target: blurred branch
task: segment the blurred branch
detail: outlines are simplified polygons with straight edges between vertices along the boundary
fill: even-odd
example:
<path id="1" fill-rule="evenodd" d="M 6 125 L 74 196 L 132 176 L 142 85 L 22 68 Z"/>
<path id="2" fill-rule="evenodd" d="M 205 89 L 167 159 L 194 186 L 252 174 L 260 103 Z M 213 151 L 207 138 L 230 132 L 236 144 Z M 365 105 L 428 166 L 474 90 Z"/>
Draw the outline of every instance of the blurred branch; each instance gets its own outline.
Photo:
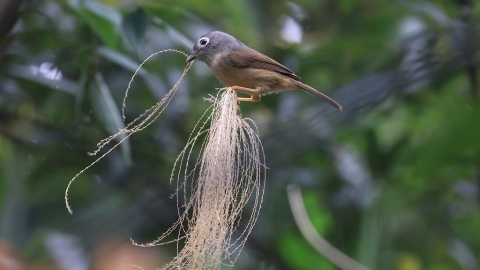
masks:
<path id="1" fill-rule="evenodd" d="M 304 237 L 317 252 L 341 269 L 346 270 L 370 270 L 368 268 L 349 257 L 337 249 L 322 237 L 315 229 L 309 218 L 304 205 L 301 190 L 295 185 L 289 185 L 287 188 L 289 202 L 296 223 Z"/>

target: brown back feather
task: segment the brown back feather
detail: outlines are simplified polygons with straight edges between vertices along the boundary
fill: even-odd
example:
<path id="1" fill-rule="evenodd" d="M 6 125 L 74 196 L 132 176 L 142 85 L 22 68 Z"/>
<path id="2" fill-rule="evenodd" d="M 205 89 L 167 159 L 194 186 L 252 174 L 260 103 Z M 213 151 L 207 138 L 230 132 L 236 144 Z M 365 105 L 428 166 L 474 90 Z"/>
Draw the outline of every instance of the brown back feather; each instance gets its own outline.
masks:
<path id="1" fill-rule="evenodd" d="M 270 70 L 287 76 L 295 80 L 299 81 L 300 77 L 295 74 L 290 70 L 286 67 L 272 59 L 246 46 L 239 50 L 235 50 L 228 54 L 228 61 L 234 66 L 240 68 L 256 68 Z"/>

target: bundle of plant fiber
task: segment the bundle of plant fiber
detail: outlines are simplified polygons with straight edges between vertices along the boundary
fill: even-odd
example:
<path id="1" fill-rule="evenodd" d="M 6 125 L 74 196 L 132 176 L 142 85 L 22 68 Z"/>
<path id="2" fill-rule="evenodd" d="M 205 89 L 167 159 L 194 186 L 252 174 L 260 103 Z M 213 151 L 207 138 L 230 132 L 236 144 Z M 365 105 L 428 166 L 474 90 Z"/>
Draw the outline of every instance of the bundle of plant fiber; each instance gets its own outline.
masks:
<path id="1" fill-rule="evenodd" d="M 241 118 L 237 113 L 236 93 L 228 87 L 219 92 L 218 97 L 213 99 L 212 112 L 207 118 L 205 113 L 195 127 L 186 146 L 177 159 L 172 172 L 172 180 L 177 180 L 177 200 L 179 212 L 179 219 L 173 226 L 155 241 L 144 246 L 162 245 L 165 237 L 177 230 L 180 232 L 176 241 L 184 239 L 185 243 L 174 260 L 161 269 L 219 269 L 221 265 L 232 266 L 240 253 L 257 219 L 262 201 L 265 184 L 265 168 L 263 158 L 263 149 L 254 122 L 250 119 Z M 206 134 L 200 153 L 193 166 L 188 166 L 192 155 L 193 147 L 202 134 Z M 252 208 L 245 222 L 240 222 L 242 213 L 251 198 Z M 207 128 L 208 121 L 212 124 Z"/>

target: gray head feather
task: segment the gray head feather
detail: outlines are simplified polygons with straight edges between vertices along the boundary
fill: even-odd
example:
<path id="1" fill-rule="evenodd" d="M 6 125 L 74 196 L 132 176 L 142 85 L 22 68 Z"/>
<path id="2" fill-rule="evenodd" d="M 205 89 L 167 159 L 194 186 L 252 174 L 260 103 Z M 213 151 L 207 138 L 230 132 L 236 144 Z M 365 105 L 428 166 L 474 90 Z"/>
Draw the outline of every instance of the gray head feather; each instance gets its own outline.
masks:
<path id="1" fill-rule="evenodd" d="M 187 63 L 191 61 L 198 58 L 199 60 L 203 61 L 209 65 L 214 58 L 219 54 L 229 53 L 240 48 L 244 45 L 234 37 L 226 33 L 218 31 L 214 31 L 204 35 L 194 44 L 193 51 L 187 59 Z"/>

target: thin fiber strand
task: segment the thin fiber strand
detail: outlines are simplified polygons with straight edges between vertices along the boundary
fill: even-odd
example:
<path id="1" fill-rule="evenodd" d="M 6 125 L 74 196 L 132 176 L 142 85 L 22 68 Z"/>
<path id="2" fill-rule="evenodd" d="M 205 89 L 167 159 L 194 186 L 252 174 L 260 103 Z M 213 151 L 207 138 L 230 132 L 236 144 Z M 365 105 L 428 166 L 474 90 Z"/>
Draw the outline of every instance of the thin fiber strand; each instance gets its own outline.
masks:
<path id="1" fill-rule="evenodd" d="M 189 62 L 186 66 L 177 82 L 161 100 L 143 113 L 118 132 L 102 140 L 97 144 L 97 148 L 94 152 L 88 153 L 90 156 L 96 155 L 107 145 L 117 138 L 118 142 L 112 146 L 103 154 L 73 177 L 68 184 L 65 193 L 65 201 L 67 209 L 71 215 L 73 212 L 69 203 L 68 194 L 71 184 L 84 172 L 106 156 L 114 149 L 117 147 L 125 140 L 133 134 L 144 129 L 154 122 L 159 117 L 170 102 L 177 90 L 181 82 L 191 67 L 193 63 Z M 151 55 L 143 61 L 137 69 L 129 82 L 124 98 L 122 109 L 122 115 L 125 120 L 124 111 L 126 99 L 128 95 L 128 92 L 134 79 L 141 68 L 150 58 L 158 54 L 166 52 L 173 52 L 187 56 L 189 56 L 184 52 L 173 49 L 169 49 L 165 50 L 159 51 Z"/>

